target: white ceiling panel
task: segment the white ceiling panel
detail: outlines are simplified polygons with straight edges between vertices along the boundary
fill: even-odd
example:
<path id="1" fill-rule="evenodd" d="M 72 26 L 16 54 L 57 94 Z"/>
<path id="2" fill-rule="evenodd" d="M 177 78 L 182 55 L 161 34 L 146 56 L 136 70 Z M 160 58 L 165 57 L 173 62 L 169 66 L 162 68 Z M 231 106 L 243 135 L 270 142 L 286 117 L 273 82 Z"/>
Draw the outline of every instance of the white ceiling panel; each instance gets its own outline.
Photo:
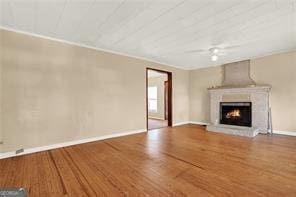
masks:
<path id="1" fill-rule="evenodd" d="M 61 14 L 58 22 L 56 26 L 53 34 L 61 39 L 66 39 L 73 40 L 74 36 L 76 33 L 78 27 L 82 21 L 84 17 L 88 12 L 91 7 L 92 7 L 95 0 L 83 0 L 85 1 L 77 0 L 67 0 L 64 5 L 63 10 Z"/>
<path id="2" fill-rule="evenodd" d="M 9 2 L 7 1 L 1 1 L 0 6 L 0 24 L 4 26 L 8 26 L 13 27 L 14 25 L 14 18 L 13 16 L 11 7 Z"/>
<path id="3" fill-rule="evenodd" d="M 164 15 L 180 5 L 185 1 L 183 0 L 171 0 L 170 4 L 165 3 L 167 2 L 161 1 L 156 1 L 154 0 L 153 2 L 149 4 L 145 10 L 123 26 L 124 27 L 119 30 L 119 32 L 115 32 L 116 34 L 112 33 L 108 35 L 106 33 L 105 37 L 107 42 L 107 44 L 111 44 L 114 45 L 139 31 L 145 27 L 147 25 L 152 23 L 160 17 Z M 104 39 L 101 39 L 97 44 L 98 47 L 100 47 L 100 44 L 104 43 Z"/>
<path id="4" fill-rule="evenodd" d="M 296 50 L 296 0 L 0 0 L 0 24 L 3 28 L 37 34 L 89 46 L 147 59 L 186 69 L 190 69 L 206 67 L 291 50 Z M 211 62 L 209 49 L 213 47 L 220 47 L 219 58 L 217 62 Z"/>
<path id="5" fill-rule="evenodd" d="M 123 3 L 123 5 L 105 22 L 107 23 L 102 24 L 96 33 L 96 39 L 95 44 L 96 42 L 98 46 L 101 42 L 101 44 L 106 43 L 107 45 L 112 43 L 112 38 L 121 36 L 120 32 L 121 33 L 125 33 L 121 30 L 125 27 L 134 19 L 139 17 L 143 12 L 145 10 L 150 6 L 151 2 L 151 1 L 146 0 L 144 1 L 140 1 L 128 0 Z"/>
<path id="6" fill-rule="evenodd" d="M 201 42 L 209 37 L 212 38 L 212 45 L 218 45 L 222 44 L 226 41 L 231 41 L 235 36 L 240 37 L 247 33 L 247 35 L 251 35 L 258 31 L 258 27 L 262 32 L 269 26 L 273 26 L 273 30 L 279 31 L 282 29 L 275 29 L 278 21 L 282 23 L 284 20 L 287 30 L 291 27 L 289 23 L 291 17 L 293 13 L 290 8 L 286 9 L 277 9 L 272 12 L 268 12 L 266 15 L 262 16 L 253 17 L 253 14 L 248 15 L 251 16 L 248 21 L 246 18 L 248 14 L 237 16 L 225 21 L 220 20 L 214 25 L 209 25 L 200 29 L 199 31 L 189 32 L 181 36 L 184 39 L 177 39 L 177 37 L 173 38 L 174 41 L 169 41 L 166 43 L 159 43 L 160 47 L 165 46 L 175 49 L 179 47 L 186 49 L 194 46 L 191 46 Z M 158 49 L 157 46 L 153 46 L 150 48 Z M 242 20 L 237 20 L 237 17 L 241 17 L 245 17 L 240 19 Z M 258 10 L 259 6 L 255 9 Z M 216 34 L 217 31 L 220 34 Z M 285 18 L 281 18 L 284 16 Z M 264 34 L 268 32 L 264 32 Z"/>
<path id="7" fill-rule="evenodd" d="M 33 32 L 35 31 L 36 7 L 35 1 L 31 1 L 27 2 L 23 0 L 11 0 L 7 2 L 10 6 L 15 25 L 15 27 L 22 29 L 24 31 Z"/>
<path id="8" fill-rule="evenodd" d="M 151 43 L 155 45 L 150 46 L 150 48 L 158 49 L 160 47 L 164 47 L 171 48 L 175 46 L 178 46 L 193 42 L 195 39 L 199 39 L 205 37 L 203 36 L 211 35 L 213 39 L 213 43 L 210 44 L 216 45 L 220 43 L 215 43 L 216 32 L 219 32 L 224 29 L 229 29 L 230 31 L 234 24 L 241 24 L 245 21 L 244 19 L 238 20 L 236 18 L 241 16 L 245 17 L 247 15 L 255 9 L 259 9 L 266 4 L 263 3 L 254 5 L 252 8 L 245 9 L 247 10 L 243 13 L 237 14 L 238 15 L 232 14 L 231 9 L 226 9 L 220 10 L 220 14 L 224 16 L 222 17 L 218 16 L 214 10 L 212 17 L 206 17 L 187 27 L 181 28 L 174 32 L 171 32 L 157 39 Z M 248 20 L 252 20 L 251 16 Z M 149 43 L 145 46 L 149 47 Z M 226 15 L 229 18 L 225 18 Z"/>
<path id="9" fill-rule="evenodd" d="M 95 45 L 94 41 L 98 38 L 96 36 L 98 31 L 101 27 L 103 25 L 108 22 L 109 18 L 113 16 L 121 6 L 125 3 L 125 0 L 116 0 L 111 1 L 105 0 L 106 1 L 100 0 L 96 0 L 94 4 L 90 10 L 86 13 L 80 25 L 76 30 L 74 37 L 74 41 L 78 43 L 81 43 L 92 46 L 96 46 Z"/>
<path id="10" fill-rule="evenodd" d="M 184 1 L 186 2 L 182 2 L 176 6 L 167 13 L 162 16 L 164 17 L 161 17 L 153 21 L 144 28 L 139 29 L 136 33 L 135 31 L 133 36 L 129 36 L 129 34 L 124 35 L 126 36 L 121 35 L 122 38 L 115 41 L 114 44 L 119 44 L 124 45 L 130 43 L 132 43 L 138 40 L 141 40 L 141 44 L 145 44 L 149 38 L 154 37 L 154 39 L 156 35 L 160 36 L 160 32 L 164 32 L 168 30 L 170 28 L 175 26 L 177 22 L 177 21 L 181 21 L 186 18 L 192 16 L 198 12 L 207 5 L 211 4 L 209 2 L 199 1 Z M 131 26 L 132 27 L 134 27 L 134 24 L 138 23 L 139 18 L 138 20 L 134 20 L 133 23 L 129 24 L 129 26 L 125 26 L 125 29 L 129 29 L 132 30 Z M 148 19 L 150 14 L 148 12 Z"/>
<path id="11" fill-rule="evenodd" d="M 66 0 L 57 0 L 55 1 L 36 1 L 36 7 L 37 7 L 36 11 L 35 24 L 35 32 L 32 33 L 35 33 L 40 34 L 46 36 L 52 36 L 52 38 L 55 34 L 55 31 L 58 25 L 63 12 L 66 5 Z"/>

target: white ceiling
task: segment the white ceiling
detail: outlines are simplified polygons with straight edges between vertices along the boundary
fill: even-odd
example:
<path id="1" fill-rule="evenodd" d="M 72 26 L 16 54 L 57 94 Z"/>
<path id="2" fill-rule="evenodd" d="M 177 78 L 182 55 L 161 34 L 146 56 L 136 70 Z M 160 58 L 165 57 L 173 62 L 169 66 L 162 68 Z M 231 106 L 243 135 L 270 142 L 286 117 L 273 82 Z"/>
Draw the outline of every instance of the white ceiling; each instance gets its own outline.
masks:
<path id="1" fill-rule="evenodd" d="M 152 60 L 185 69 L 199 68 L 215 65 L 210 60 L 209 53 L 193 53 L 188 51 L 199 49 L 206 50 L 214 46 L 222 48 L 232 48 L 222 55 L 215 64 L 220 64 L 282 52 L 296 49 L 296 0 L 50 0 L 0 0 L 0 23 L 1 27 L 32 33 L 76 43 Z"/>

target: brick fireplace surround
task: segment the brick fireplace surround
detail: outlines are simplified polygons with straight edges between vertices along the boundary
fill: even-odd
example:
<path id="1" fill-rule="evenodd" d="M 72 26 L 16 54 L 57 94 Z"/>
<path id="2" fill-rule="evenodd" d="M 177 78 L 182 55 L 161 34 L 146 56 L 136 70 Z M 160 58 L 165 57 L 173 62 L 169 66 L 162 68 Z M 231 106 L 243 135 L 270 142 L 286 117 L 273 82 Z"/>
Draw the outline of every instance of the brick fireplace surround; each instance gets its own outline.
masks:
<path id="1" fill-rule="evenodd" d="M 207 126 L 207 130 L 210 131 L 232 134 L 249 137 L 253 137 L 260 133 L 267 133 L 269 128 L 268 129 L 269 98 L 269 94 L 271 87 L 267 85 L 258 86 L 254 85 L 253 86 L 239 87 L 227 87 L 209 88 L 210 96 L 210 117 L 211 123 Z M 220 102 L 252 102 L 252 127 L 237 126 L 220 124 Z"/>

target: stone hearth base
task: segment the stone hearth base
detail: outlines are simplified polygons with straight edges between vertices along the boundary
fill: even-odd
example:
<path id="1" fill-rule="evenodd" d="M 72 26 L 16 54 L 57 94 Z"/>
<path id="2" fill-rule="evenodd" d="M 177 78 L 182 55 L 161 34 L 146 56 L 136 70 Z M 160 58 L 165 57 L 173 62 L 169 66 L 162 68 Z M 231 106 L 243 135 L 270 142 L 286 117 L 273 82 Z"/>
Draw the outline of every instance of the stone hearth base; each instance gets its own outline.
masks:
<path id="1" fill-rule="evenodd" d="M 259 133 L 259 129 L 247 127 L 237 126 L 228 125 L 224 125 L 218 124 L 220 125 L 208 125 L 207 127 L 207 131 L 209 131 L 221 133 L 237 135 L 241 136 L 250 137 L 254 137 Z"/>

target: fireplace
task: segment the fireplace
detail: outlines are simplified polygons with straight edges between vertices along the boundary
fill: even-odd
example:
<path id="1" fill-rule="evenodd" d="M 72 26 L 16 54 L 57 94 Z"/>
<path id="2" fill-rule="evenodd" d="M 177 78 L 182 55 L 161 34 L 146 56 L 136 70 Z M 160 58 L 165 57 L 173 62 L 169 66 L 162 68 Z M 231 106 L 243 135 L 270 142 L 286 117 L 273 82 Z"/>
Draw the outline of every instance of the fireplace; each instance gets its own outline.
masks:
<path id="1" fill-rule="evenodd" d="M 252 106 L 251 102 L 220 102 L 220 124 L 232 125 L 243 126 L 252 127 Z"/>
<path id="2" fill-rule="evenodd" d="M 269 111 L 269 94 L 271 87 L 267 85 L 255 85 L 257 86 L 237 87 L 223 87 L 209 88 L 210 98 L 210 123 L 207 127 L 207 131 L 237 135 L 248 137 L 255 137 L 259 133 L 267 133 L 269 128 Z M 235 110 L 238 109 L 239 111 Z"/>

